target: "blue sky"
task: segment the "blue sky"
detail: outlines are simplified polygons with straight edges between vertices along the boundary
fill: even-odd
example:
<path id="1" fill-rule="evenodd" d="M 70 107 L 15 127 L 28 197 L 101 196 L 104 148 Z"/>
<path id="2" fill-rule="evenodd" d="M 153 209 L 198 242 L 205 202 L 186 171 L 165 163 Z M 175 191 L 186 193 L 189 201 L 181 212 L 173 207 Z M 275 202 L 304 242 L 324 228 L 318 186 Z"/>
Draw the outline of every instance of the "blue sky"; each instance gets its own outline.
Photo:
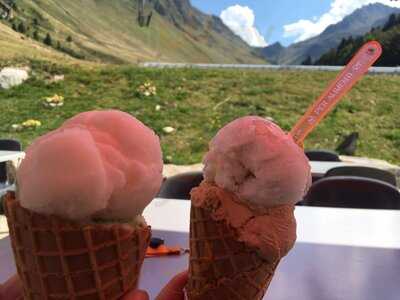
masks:
<path id="1" fill-rule="evenodd" d="M 266 42 L 270 44 L 277 41 L 287 44 L 293 42 L 295 38 L 294 37 L 288 38 L 283 38 L 283 26 L 287 24 L 293 23 L 301 19 L 312 19 L 313 17 L 321 15 L 329 9 L 331 1 L 329 0 L 305 0 L 301 1 L 285 0 L 272 1 L 270 0 L 213 0 L 192 0 L 193 5 L 210 14 L 218 15 L 225 9 L 231 6 L 238 4 L 242 6 L 247 6 L 253 10 L 255 15 L 255 23 L 256 27 L 265 38 Z M 306 3 L 308 4 L 296 5 L 295 3 L 300 3 Z"/>
<path id="2" fill-rule="evenodd" d="M 400 1 L 382 0 L 191 0 L 192 4 L 207 13 L 216 15 L 221 17 L 225 24 L 246 41 L 254 46 L 263 46 L 279 41 L 285 45 L 304 40 L 319 34 L 328 26 L 338 22 L 355 10 L 367 4 L 379 2 L 391 6 L 400 7 Z"/>

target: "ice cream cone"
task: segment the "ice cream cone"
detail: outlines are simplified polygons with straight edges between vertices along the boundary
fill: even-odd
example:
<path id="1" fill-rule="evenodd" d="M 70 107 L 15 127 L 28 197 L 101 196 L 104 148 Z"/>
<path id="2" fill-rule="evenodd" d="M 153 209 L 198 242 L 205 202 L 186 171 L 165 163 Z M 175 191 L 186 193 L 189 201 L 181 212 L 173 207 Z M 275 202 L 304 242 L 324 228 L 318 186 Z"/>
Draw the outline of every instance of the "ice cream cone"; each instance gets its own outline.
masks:
<path id="1" fill-rule="evenodd" d="M 84 225 L 51 216 L 46 216 L 32 212 L 20 206 L 13 193 L 6 194 L 4 203 L 17 270 L 23 286 L 24 298 L 30 300 L 42 299 L 109 300 L 119 299 L 127 292 L 136 287 L 140 271 L 151 235 L 150 226 L 125 223 L 99 224 L 90 224 Z"/>
<path id="2" fill-rule="evenodd" d="M 229 224 L 219 209 L 221 205 L 221 197 L 226 197 L 229 193 L 213 185 L 202 183 L 203 184 L 192 192 L 192 200 L 190 230 L 190 254 L 189 281 L 186 288 L 187 298 L 193 300 L 213 299 L 218 300 L 228 299 L 253 300 L 262 299 L 271 281 L 275 271 L 282 257 L 289 251 L 281 246 L 287 242 L 270 241 L 266 254 L 242 239 L 237 228 Z M 295 233 L 295 219 L 291 216 L 289 231 Z M 282 215 L 282 208 L 278 208 L 277 213 Z M 281 239 L 285 239 L 292 234 L 283 235 Z M 274 214 L 274 208 L 267 213 Z M 289 249 L 295 241 L 291 240 Z M 197 205 L 201 197 L 201 206 Z M 279 234 L 271 234 L 279 238 Z"/>

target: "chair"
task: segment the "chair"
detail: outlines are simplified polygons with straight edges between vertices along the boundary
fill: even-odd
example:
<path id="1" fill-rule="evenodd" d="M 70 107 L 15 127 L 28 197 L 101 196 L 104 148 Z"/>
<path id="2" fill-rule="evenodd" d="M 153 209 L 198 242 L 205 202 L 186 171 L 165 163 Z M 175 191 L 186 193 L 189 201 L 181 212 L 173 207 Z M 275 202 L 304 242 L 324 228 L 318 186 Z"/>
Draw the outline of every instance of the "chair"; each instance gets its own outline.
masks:
<path id="1" fill-rule="evenodd" d="M 203 179 L 203 175 L 202 172 L 187 172 L 167 178 L 162 185 L 161 189 L 157 197 L 163 198 L 178 199 L 183 199 L 187 200 L 190 199 L 190 193 L 191 189 L 199 185 Z"/>
<path id="2" fill-rule="evenodd" d="M 325 175 L 325 177 L 340 176 L 353 176 L 369 178 L 378 180 L 383 181 L 397 187 L 397 182 L 396 178 L 394 174 L 387 171 L 381 169 L 362 166 L 339 166 L 341 167 L 336 167 L 329 170 Z"/>
<path id="3" fill-rule="evenodd" d="M 326 150 L 307 150 L 309 151 L 305 151 L 305 155 L 307 156 L 310 161 L 322 161 L 339 162 L 341 161 L 338 155 L 334 152 Z"/>
<path id="4" fill-rule="evenodd" d="M 8 139 L 0 139 L 0 150 L 7 151 L 21 151 L 22 149 L 20 142 L 16 140 Z M 3 162 L 1 163 L 0 164 L 0 186 L 5 184 L 7 180 L 6 162 Z"/>
<path id="5" fill-rule="evenodd" d="M 400 192 L 393 186 L 387 183 L 378 180 L 367 178 L 351 176 L 336 176 L 324 178 L 313 184 L 308 193 L 304 198 L 303 205 L 310 206 L 335 207 L 350 208 L 375 209 L 395 209 L 400 210 Z"/>

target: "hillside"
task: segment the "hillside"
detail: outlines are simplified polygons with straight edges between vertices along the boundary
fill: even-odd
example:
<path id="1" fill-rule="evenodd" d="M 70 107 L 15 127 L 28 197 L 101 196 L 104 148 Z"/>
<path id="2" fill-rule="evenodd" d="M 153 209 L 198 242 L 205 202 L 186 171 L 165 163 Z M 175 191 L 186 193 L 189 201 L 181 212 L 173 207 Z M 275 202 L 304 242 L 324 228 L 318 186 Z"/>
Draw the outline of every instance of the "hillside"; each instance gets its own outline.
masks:
<path id="1" fill-rule="evenodd" d="M 21 34 L 14 31 L 10 28 L 4 24 L 0 23 L 0 67 L 2 62 L 13 61 L 23 59 L 39 59 L 45 57 L 49 60 L 61 62 L 59 61 L 72 62 L 76 60 L 49 47 L 44 46 L 42 43 L 36 42 L 28 38 Z"/>
<path id="2" fill-rule="evenodd" d="M 278 65 L 281 60 L 281 56 L 285 53 L 284 52 L 287 48 L 283 47 L 281 43 L 277 42 L 276 43 L 260 49 L 261 55 L 262 55 L 270 62 Z"/>
<path id="3" fill-rule="evenodd" d="M 351 37 L 347 39 L 342 40 L 341 44 L 336 49 L 332 49 L 325 54 L 318 60 L 314 63 L 320 65 L 345 65 L 362 45 L 367 41 L 372 40 L 376 40 L 380 42 L 383 48 L 383 52 L 381 58 L 377 61 L 376 66 L 400 66 L 400 15 L 395 15 L 393 14 L 383 27 L 375 28 L 363 36 L 355 38 Z"/>
<path id="4" fill-rule="evenodd" d="M 387 6 L 377 3 L 364 6 L 343 19 L 342 21 L 326 28 L 324 32 L 317 36 L 302 42 L 296 43 L 285 48 L 281 48 L 279 52 L 273 50 L 272 55 L 267 55 L 271 52 L 268 48 L 263 50 L 262 50 L 266 59 L 272 63 L 279 64 L 300 64 L 310 57 L 313 62 L 320 58 L 324 54 L 332 48 L 337 48 L 343 38 L 354 37 L 363 35 L 369 31 L 374 27 L 380 26 L 384 24 L 391 13 L 400 13 L 400 9 Z M 273 45 L 277 49 L 277 45 Z"/>
<path id="5" fill-rule="evenodd" d="M 154 9 L 153 17 L 149 27 L 140 27 L 136 22 L 137 14 L 136 0 L 76 0 L 72 1 L 56 0 L 16 0 L 17 8 L 14 19 L 8 26 L 18 27 L 21 22 L 26 29 L 26 34 L 42 41 L 49 32 L 51 36 L 53 46 L 80 58 L 117 63 L 134 63 L 142 61 L 205 62 L 240 63 L 262 63 L 266 61 L 256 55 L 254 50 L 234 34 L 216 17 L 206 15 L 191 6 L 189 0 L 161 0 L 153 1 Z"/>

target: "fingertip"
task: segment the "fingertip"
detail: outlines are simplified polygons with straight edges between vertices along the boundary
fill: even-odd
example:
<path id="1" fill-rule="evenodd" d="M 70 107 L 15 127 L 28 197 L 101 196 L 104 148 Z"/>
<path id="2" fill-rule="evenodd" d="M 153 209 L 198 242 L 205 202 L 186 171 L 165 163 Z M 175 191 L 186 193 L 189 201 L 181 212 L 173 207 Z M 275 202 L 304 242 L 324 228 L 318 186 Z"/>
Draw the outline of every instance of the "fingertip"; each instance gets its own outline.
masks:
<path id="1" fill-rule="evenodd" d="M 173 279 L 173 281 L 178 282 L 184 283 L 186 286 L 186 282 L 188 281 L 189 274 L 188 270 L 186 270 L 176 275 Z"/>
<path id="2" fill-rule="evenodd" d="M 23 296 L 22 295 L 22 285 L 20 280 L 19 279 L 18 275 L 15 275 L 12 277 L 3 284 L 0 289 L 0 299 L 3 299 L 5 294 L 6 298 L 5 299 L 18 299 Z"/>
<path id="3" fill-rule="evenodd" d="M 177 300 L 184 299 L 184 294 L 183 290 L 185 287 L 187 283 L 188 279 L 188 272 L 187 270 L 180 273 L 173 277 L 170 281 L 162 290 L 156 299 L 157 300 Z"/>
<path id="4" fill-rule="evenodd" d="M 189 274 L 189 270 L 185 270 L 180 273 L 175 276 L 179 276 L 186 277 L 187 278 Z"/>
<path id="5" fill-rule="evenodd" d="M 139 290 L 134 290 L 132 291 L 131 291 L 122 298 L 122 300 L 149 300 L 149 296 L 148 295 L 145 291 Z"/>

